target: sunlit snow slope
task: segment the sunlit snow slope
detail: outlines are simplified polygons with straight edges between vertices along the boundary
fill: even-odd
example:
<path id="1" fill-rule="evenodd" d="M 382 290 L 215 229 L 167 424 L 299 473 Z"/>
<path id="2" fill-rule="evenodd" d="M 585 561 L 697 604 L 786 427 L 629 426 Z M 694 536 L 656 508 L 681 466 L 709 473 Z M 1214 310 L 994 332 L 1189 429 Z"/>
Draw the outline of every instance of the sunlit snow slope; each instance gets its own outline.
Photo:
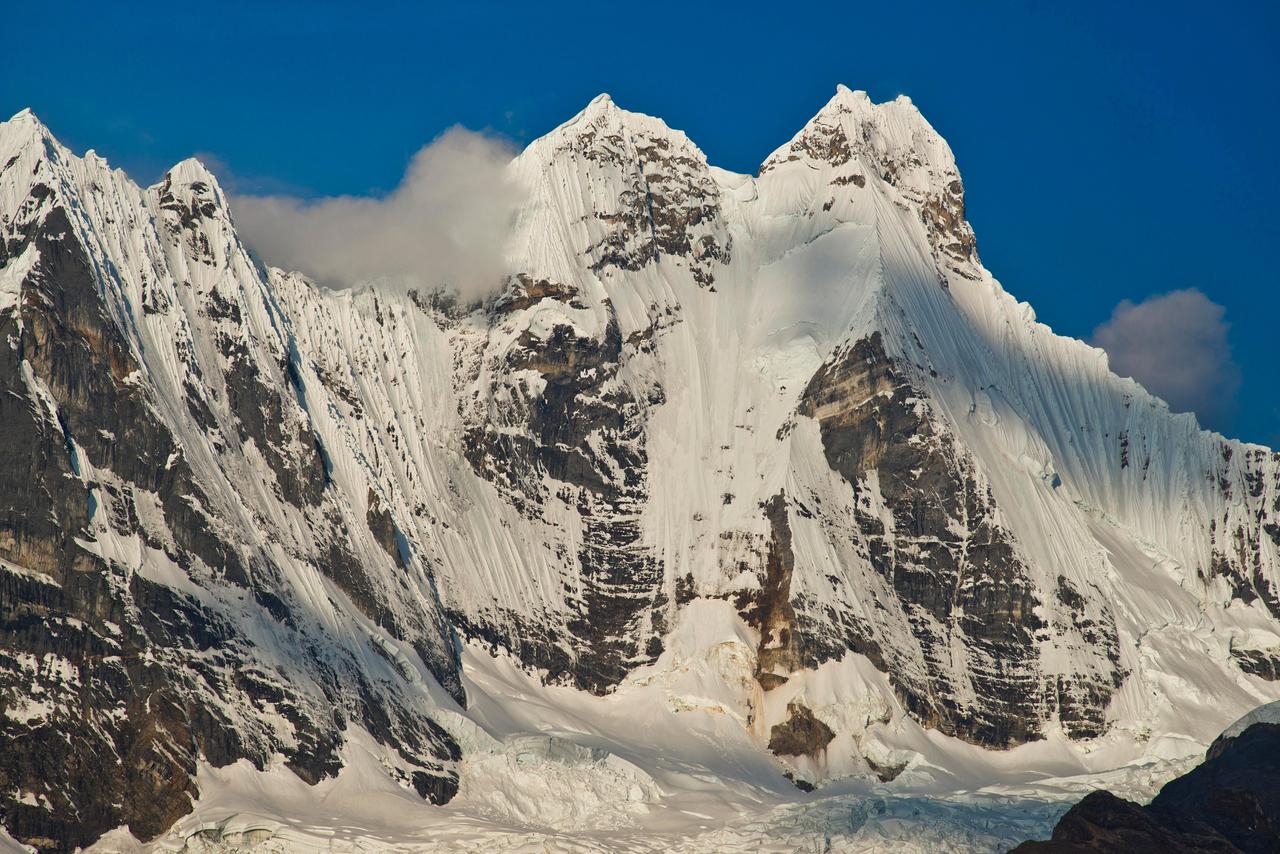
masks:
<path id="1" fill-rule="evenodd" d="M 755 786 L 777 801 L 782 769 L 805 785 L 853 777 L 932 791 L 1098 772 L 1194 755 L 1231 720 L 1280 692 L 1280 455 L 1208 433 L 1108 367 L 1103 352 L 1051 333 L 980 265 L 952 152 L 906 97 L 878 105 L 844 87 L 754 178 L 713 168 L 685 134 L 600 98 L 514 159 L 510 175 L 524 190 L 502 289 L 479 306 L 373 284 L 337 293 L 257 263 L 241 244 L 216 179 L 191 160 L 145 191 L 92 155 L 73 157 L 27 112 L 0 126 L 0 329 L 7 338 L 0 430 L 22 464 L 0 474 L 4 821 L 14 836 L 89 839 L 118 824 L 151 838 L 190 809 L 189 795 L 222 796 L 284 760 L 309 784 L 356 765 L 394 790 L 443 802 L 473 820 L 581 831 L 639 827 L 676 793 Z M 26 743 L 66 735 L 68 755 L 90 744 L 106 777 L 14 760 Z M 140 750 L 163 756 L 144 796 L 120 799 Z M 636 809 L 549 808 L 582 790 Z"/>

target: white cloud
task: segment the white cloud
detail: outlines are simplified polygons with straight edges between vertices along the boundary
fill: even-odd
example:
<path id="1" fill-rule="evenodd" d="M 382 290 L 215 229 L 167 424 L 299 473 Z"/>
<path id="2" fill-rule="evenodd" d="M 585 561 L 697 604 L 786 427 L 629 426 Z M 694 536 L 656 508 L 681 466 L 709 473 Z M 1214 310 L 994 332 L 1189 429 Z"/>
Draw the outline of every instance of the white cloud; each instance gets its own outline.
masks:
<path id="1" fill-rule="evenodd" d="M 1107 351 L 1112 369 L 1119 374 L 1133 377 L 1149 390 L 1164 399 L 1174 411 L 1194 411 L 1203 424 L 1221 429 L 1233 412 L 1240 383 L 1240 372 L 1232 357 L 1224 308 L 1210 300 L 1197 289 L 1185 289 L 1150 297 L 1137 304 L 1124 299 L 1115 308 L 1110 319 L 1093 330 L 1092 344 Z"/>
<path id="2" fill-rule="evenodd" d="M 231 203 L 236 225 L 245 240 L 268 264 L 305 273 L 326 285 L 340 288 L 370 281 L 395 287 L 446 288 L 470 301 L 497 290 L 505 273 L 504 254 L 519 196 L 504 170 L 515 152 L 508 143 L 455 126 L 416 153 L 399 186 L 385 197 L 340 196 L 310 201 L 287 195 L 236 195 Z"/>

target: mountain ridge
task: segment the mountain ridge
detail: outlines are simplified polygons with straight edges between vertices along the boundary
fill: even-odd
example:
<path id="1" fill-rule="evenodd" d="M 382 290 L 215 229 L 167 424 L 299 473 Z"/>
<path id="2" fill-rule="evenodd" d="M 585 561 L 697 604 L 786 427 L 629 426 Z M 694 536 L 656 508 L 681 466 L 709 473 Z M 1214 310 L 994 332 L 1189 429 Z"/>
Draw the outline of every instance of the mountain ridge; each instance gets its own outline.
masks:
<path id="1" fill-rule="evenodd" d="M 1280 698 L 1274 676 L 1280 657 L 1280 455 L 1205 432 L 1108 368 L 1102 351 L 1051 334 L 981 266 L 951 150 L 907 98 L 879 105 L 844 87 L 751 177 L 717 170 L 685 134 L 598 96 L 578 115 L 529 145 L 508 168 L 527 196 L 516 217 L 503 289 L 479 306 L 459 306 L 445 294 L 373 287 L 331 292 L 296 274 L 264 267 L 246 251 L 216 177 L 191 158 L 144 191 L 95 156 L 74 157 L 26 110 L 0 127 L 0 324 L 8 341 L 6 438 L 33 451 L 30 471 L 0 484 L 3 576 L 6 828 L 63 850 L 123 823 L 152 838 L 192 807 L 195 767 L 285 761 L 309 784 L 339 773 L 354 727 L 369 732 L 392 782 L 437 803 L 453 797 L 468 770 L 466 649 L 484 649 L 591 697 L 663 684 L 669 714 L 721 715 L 807 786 L 857 774 L 910 784 L 957 777 L 955 744 L 1064 756 L 1081 768 L 1170 758 L 1260 700 Z M 126 776 L 139 749 L 158 752 L 156 779 L 122 806 L 111 787 L 19 761 L 30 738 L 86 743 Z M 163 661 L 133 673 L 118 663 L 161 650 Z M 723 640 L 689 647 L 691 620 Z M 132 711 L 161 696 L 168 711 L 156 721 Z M 88 723 L 72 724 L 71 707 L 93 709 Z M 177 627 L 218 626 L 213 638 Z"/>

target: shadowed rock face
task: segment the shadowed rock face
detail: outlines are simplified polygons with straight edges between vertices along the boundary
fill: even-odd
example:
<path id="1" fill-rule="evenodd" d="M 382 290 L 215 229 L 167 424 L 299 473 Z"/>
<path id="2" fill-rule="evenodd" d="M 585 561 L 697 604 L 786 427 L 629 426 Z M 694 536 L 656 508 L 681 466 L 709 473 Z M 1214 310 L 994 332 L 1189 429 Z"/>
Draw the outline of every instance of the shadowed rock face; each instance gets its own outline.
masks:
<path id="1" fill-rule="evenodd" d="M 459 614 L 453 615 L 466 632 L 518 652 L 527 665 L 545 668 L 553 680 L 563 679 L 598 694 L 611 690 L 633 667 L 653 661 L 661 651 L 660 630 L 666 599 L 662 591 L 663 569 L 641 538 L 639 515 L 648 498 L 643 408 L 661 400 L 661 390 L 654 387 L 646 401 L 637 400 L 631 389 L 617 380 L 618 371 L 636 344 L 623 342 L 615 320 L 610 321 L 601 340 L 580 337 L 567 325 L 556 326 L 545 340 L 526 332 L 505 358 L 508 370 L 535 369 L 545 383 L 541 391 L 531 398 L 521 386 L 494 418 L 468 431 L 465 454 L 476 472 L 497 485 L 514 505 L 531 518 L 540 517 L 549 501 L 567 500 L 582 520 L 581 546 L 566 570 L 584 594 L 571 602 L 564 635 L 509 616 L 496 625 L 475 624 Z M 518 434 L 503 428 L 514 423 L 523 425 Z M 546 483 L 560 484 L 553 494 Z"/>
<path id="2" fill-rule="evenodd" d="M 1232 656 L 1242 671 L 1259 677 L 1268 681 L 1280 681 L 1280 650 L 1275 649 L 1265 650 L 1238 649 L 1232 651 Z"/>
<path id="3" fill-rule="evenodd" d="M 1079 737 L 1099 734 L 1105 726 L 1104 711 L 1120 679 L 1115 621 L 1085 626 L 1080 595 L 1064 587 L 1067 603 L 1056 603 L 1104 650 L 1113 667 L 1106 681 L 1066 678 L 1050 680 L 1040 672 L 1039 649 L 1048 628 L 1035 611 L 1041 604 L 1012 535 L 997 521 L 995 499 L 976 474 L 972 460 L 931 411 L 930 405 L 886 354 L 879 333 L 872 334 L 818 371 L 801 397 L 799 412 L 818 421 L 826 461 L 850 483 L 857 500 L 857 523 L 871 565 L 897 595 L 888 608 L 901 609 L 917 646 L 913 650 L 883 641 L 874 625 L 847 626 L 847 649 L 864 654 L 888 674 L 905 706 L 924 724 L 980 744 L 1005 747 L 1041 738 L 1040 724 L 1055 710 L 1070 733 Z M 798 643 L 816 663 L 844 654 L 825 637 L 806 637 Z M 882 504 L 891 514 L 895 530 L 887 531 L 882 518 L 863 509 Z M 957 672 L 953 662 L 957 643 L 966 651 L 967 667 Z"/>
<path id="4" fill-rule="evenodd" d="M 1221 852 L 1225 854 L 1261 854 L 1280 851 L 1280 725 L 1256 722 L 1234 738 L 1216 741 L 1202 765 L 1166 785 L 1151 803 L 1145 807 L 1116 797 L 1105 791 L 1093 792 L 1067 812 L 1056 826 L 1050 841 L 1026 842 L 1014 849 L 1017 854 L 1081 854 L 1085 852 L 1137 852 L 1143 854 L 1179 854 L 1183 852 Z"/>
<path id="5" fill-rule="evenodd" d="M 106 564 L 77 544 L 94 512 L 111 511 L 114 525 L 136 525 L 121 486 L 119 504 L 97 509 L 81 473 L 82 458 L 104 467 L 112 464 L 131 490 L 193 491 L 185 464 L 166 470 L 162 462 L 175 450 L 171 437 L 155 422 L 140 395 L 119 383 L 134 367 L 123 342 L 101 315 L 91 270 L 62 211 L 55 209 L 40 225 L 10 239 L 9 255 L 35 245 L 41 258 L 19 312 L 4 317 L 3 334 L 19 346 L 0 349 L 0 426 L 7 455 L 28 465 L 3 468 L 0 557 L 28 572 L 6 572 L 0 596 L 0 679 L 9 690 L 0 732 L 5 821 L 12 833 L 43 848 L 64 849 L 89 842 L 104 830 L 127 822 L 141 835 L 155 836 L 189 808 L 196 757 L 202 741 L 226 742 L 225 722 L 208 717 L 196 724 L 178 697 L 173 678 L 142 654 L 157 636 L 202 650 L 227 640 L 224 627 L 172 593 Z M 194 552 L 215 560 L 224 550 L 197 521 L 177 518 L 176 532 Z M 62 706 L 66 716 L 20 718 L 36 702 Z M 18 791 L 41 792 L 51 809 L 19 802 Z M 244 569 L 233 561 L 218 563 L 241 578 Z M 121 442 L 136 446 L 137 453 L 122 453 Z M 110 430 L 116 441 L 106 442 L 98 431 Z"/>
<path id="6" fill-rule="evenodd" d="M 39 260 L 22 281 L 18 307 L 0 317 L 0 443 L 7 463 L 0 467 L 0 732 L 0 812 L 9 833 L 43 851 L 70 851 L 123 824 L 144 841 L 160 834 L 191 809 L 198 760 L 220 766 L 246 758 L 261 768 L 278 753 L 302 779 L 314 783 L 339 771 L 343 731 L 354 720 L 416 768 L 412 785 L 436 803 L 452 797 L 458 778 L 444 765 L 457 757 L 457 746 L 436 724 L 366 679 L 354 657 L 323 653 L 308 610 L 285 591 L 269 552 L 235 540 L 142 383 L 133 381 L 141 367 L 103 303 L 97 273 L 56 193 L 38 184 L 32 196 L 51 205 L 41 217 L 13 223 L 0 236 L 0 262 L 34 248 Z M 264 388 L 246 352 L 228 353 L 245 371 L 227 376 L 227 392 L 241 437 L 262 450 L 288 503 L 314 508 L 324 500 L 326 477 L 313 436 L 290 433 L 279 392 Z M 180 590 L 95 553 L 96 539 L 106 535 L 131 538 L 165 555 L 186 586 Z M 258 649 L 263 637 L 299 651 L 295 671 L 286 674 Z M 183 222 L 210 215 L 205 205 L 182 209 Z M 257 622 L 268 626 L 256 641 L 241 628 Z M 232 306 L 210 304 L 210 312 L 234 320 Z M 339 577 L 342 563 L 331 559 L 323 570 Z"/>

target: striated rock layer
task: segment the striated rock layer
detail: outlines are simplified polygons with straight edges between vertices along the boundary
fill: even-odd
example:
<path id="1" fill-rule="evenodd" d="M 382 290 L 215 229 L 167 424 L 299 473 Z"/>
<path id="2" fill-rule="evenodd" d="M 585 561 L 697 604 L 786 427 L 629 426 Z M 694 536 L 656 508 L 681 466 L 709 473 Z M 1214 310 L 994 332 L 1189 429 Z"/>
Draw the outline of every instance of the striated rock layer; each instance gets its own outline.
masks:
<path id="1" fill-rule="evenodd" d="M 752 177 L 715 169 L 683 133 L 600 98 L 514 159 L 509 175 L 525 191 L 507 258 L 510 277 L 482 305 L 460 306 L 445 294 L 370 285 L 336 293 L 260 263 L 244 249 L 216 178 L 190 160 L 144 191 L 95 156 L 74 157 L 27 112 L 0 126 L 0 426 L 7 464 L 0 466 L 0 802 L 8 831 L 45 848 L 68 849 L 122 823 L 148 839 L 190 808 L 197 764 L 284 762 L 310 783 L 336 773 L 352 726 L 381 744 L 385 772 L 435 803 L 455 792 L 458 744 L 435 720 L 466 703 L 456 644 L 468 640 L 511 655 L 549 681 L 604 695 L 643 667 L 672 665 L 668 639 L 697 600 L 730 602 L 752 647 L 717 659 L 743 725 L 806 786 L 840 774 L 899 775 L 920 728 L 996 750 L 1047 739 L 1086 743 L 1120 734 L 1136 747 L 1169 735 L 1206 739 L 1236 713 L 1280 694 L 1280 456 L 1209 433 L 1108 368 L 1102 352 L 1051 334 L 980 265 L 952 152 L 906 98 L 879 105 L 844 88 Z"/>

